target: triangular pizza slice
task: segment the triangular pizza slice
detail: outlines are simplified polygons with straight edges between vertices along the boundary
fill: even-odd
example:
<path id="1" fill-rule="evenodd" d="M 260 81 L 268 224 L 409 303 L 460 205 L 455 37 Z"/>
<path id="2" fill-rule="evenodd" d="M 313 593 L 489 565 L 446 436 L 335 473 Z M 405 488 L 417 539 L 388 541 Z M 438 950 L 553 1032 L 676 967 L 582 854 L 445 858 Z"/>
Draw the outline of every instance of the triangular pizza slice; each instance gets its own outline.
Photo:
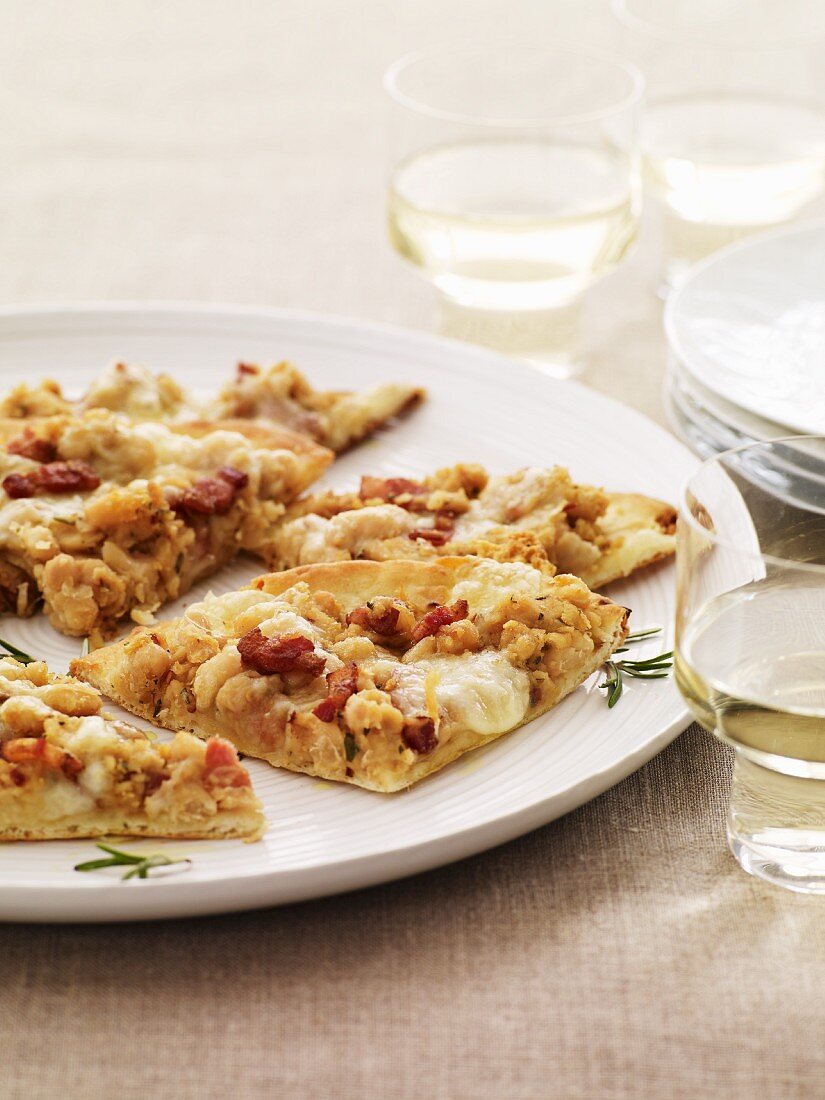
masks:
<path id="1" fill-rule="evenodd" d="M 467 464 L 446 468 L 422 479 L 362 477 L 359 491 L 350 493 L 322 492 L 293 503 L 276 529 L 271 544 L 261 551 L 268 568 L 285 569 L 316 562 L 363 559 L 382 561 L 400 558 L 430 559 L 445 555 L 468 554 L 539 564 L 543 559 L 560 572 L 576 574 L 595 590 L 675 552 L 675 510 L 668 504 L 638 494 L 608 493 L 593 486 L 574 483 L 567 469 L 527 467 L 510 475 L 491 477 L 478 465 Z"/>
<path id="2" fill-rule="evenodd" d="M 626 636 L 627 609 L 591 592 L 580 579 L 527 566 L 467 556 L 424 561 L 349 562 L 310 566 L 258 578 L 241 591 L 210 597 L 189 608 L 184 618 L 133 631 L 128 638 L 73 661 L 72 671 L 136 714 L 170 729 L 227 737 L 243 753 L 282 767 L 383 792 L 403 789 L 474 748 L 488 743 L 550 709 L 604 663 Z"/>

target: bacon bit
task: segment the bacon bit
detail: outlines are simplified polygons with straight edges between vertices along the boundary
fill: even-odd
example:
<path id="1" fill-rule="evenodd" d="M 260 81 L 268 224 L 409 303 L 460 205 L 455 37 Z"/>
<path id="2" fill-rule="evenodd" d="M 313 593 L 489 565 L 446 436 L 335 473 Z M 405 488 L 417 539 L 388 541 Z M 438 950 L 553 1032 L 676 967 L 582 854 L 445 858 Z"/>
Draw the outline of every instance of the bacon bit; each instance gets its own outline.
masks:
<path id="1" fill-rule="evenodd" d="M 9 496 L 16 499 L 34 496 L 40 491 L 57 494 L 81 491 L 90 491 L 97 488 L 102 482 L 91 466 L 83 460 L 51 461 L 41 466 L 38 470 L 25 474 L 10 474 L 2 481 L 2 486 Z"/>
<path id="2" fill-rule="evenodd" d="M 259 373 L 259 368 L 253 365 L 249 365 L 240 361 L 237 365 L 237 373 L 239 382 L 245 374 L 256 375 Z"/>
<path id="3" fill-rule="evenodd" d="M 408 719 L 402 731 L 402 739 L 407 746 L 414 751 L 421 754 L 429 753 L 436 748 L 438 741 L 435 731 L 435 723 L 430 717 L 421 716 Z"/>
<path id="4" fill-rule="evenodd" d="M 315 707 L 312 714 L 324 722 L 332 722 L 350 697 L 358 691 L 357 685 L 358 669 L 356 663 L 351 661 L 341 667 L 327 674 L 326 678 L 328 697 Z"/>
<path id="5" fill-rule="evenodd" d="M 46 767 L 56 770 L 61 770 L 68 776 L 74 776 L 84 768 L 82 762 L 72 754 L 47 741 L 45 737 L 30 738 L 17 738 L 5 741 L 2 745 L 2 755 L 5 760 L 13 764 L 41 763 Z"/>
<path id="6" fill-rule="evenodd" d="M 434 546 L 439 547 L 444 545 L 451 540 L 453 533 L 452 527 L 449 529 L 414 529 L 408 533 L 408 538 L 412 541 L 419 539 L 425 540 Z"/>
<path id="7" fill-rule="evenodd" d="M 36 474 L 40 485 L 45 491 L 53 493 L 65 493 L 79 491 L 90 491 L 99 487 L 102 482 L 92 467 L 83 460 L 70 460 L 65 462 L 57 461 L 43 465 Z"/>
<path id="8" fill-rule="evenodd" d="M 229 511 L 236 495 L 232 486 L 226 481 L 216 478 L 205 478 L 195 482 L 192 486 L 185 490 L 177 505 L 177 509 L 190 514 L 204 515 L 225 514 Z"/>
<path id="9" fill-rule="evenodd" d="M 396 498 L 403 495 L 419 496 L 427 492 L 426 487 L 419 483 L 402 477 L 382 479 L 374 477 L 365 476 L 360 479 L 359 498 L 365 500 L 378 498 L 387 501 L 392 501 Z"/>
<path id="10" fill-rule="evenodd" d="M 230 466 L 224 466 L 219 469 L 217 473 L 217 477 L 231 485 L 239 491 L 246 487 L 249 482 L 249 475 L 245 472 Z"/>
<path id="11" fill-rule="evenodd" d="M 314 643 L 308 638 L 299 634 L 289 635 L 279 635 L 268 639 L 257 627 L 239 639 L 237 645 L 243 664 L 263 674 L 287 673 L 297 671 L 305 672 L 315 676 L 320 674 L 326 663 L 325 657 L 314 653 Z"/>
<path id="12" fill-rule="evenodd" d="M 232 744 L 219 737 L 213 737 L 207 742 L 204 766 L 204 780 L 215 786 L 232 787 L 251 787 L 251 781 L 247 773 L 240 763 L 236 749 Z"/>
<path id="13" fill-rule="evenodd" d="M 6 476 L 2 482 L 2 487 L 9 497 L 13 499 L 19 499 L 34 496 L 37 490 L 36 484 L 32 474 L 25 474 L 13 473 Z"/>
<path id="14" fill-rule="evenodd" d="M 233 467 L 225 466 L 218 470 L 214 478 L 202 478 L 169 503 L 175 511 L 201 515 L 226 514 L 234 502 L 238 493 L 248 484 L 249 479 L 248 474 Z"/>
<path id="15" fill-rule="evenodd" d="M 428 612 L 418 621 L 411 634 L 411 645 L 415 644 L 428 636 L 435 635 L 442 626 L 449 625 L 466 617 L 468 610 L 468 604 L 466 600 L 461 599 L 448 606 L 440 605 Z"/>
<path id="16" fill-rule="evenodd" d="M 11 768 L 10 777 L 14 785 L 20 787 L 24 786 L 26 782 L 26 778 L 23 772 L 18 767 Z"/>
<path id="17" fill-rule="evenodd" d="M 354 609 L 346 616 L 347 625 L 356 625 L 367 631 L 386 637 L 391 637 L 396 634 L 400 612 L 399 607 L 389 606 L 382 611 L 377 612 L 365 604 Z"/>
<path id="18" fill-rule="evenodd" d="M 8 454 L 16 454 L 42 464 L 49 463 L 57 459 L 57 448 L 48 440 L 37 438 L 31 428 L 25 427 L 21 436 L 11 440 L 7 446 Z"/>

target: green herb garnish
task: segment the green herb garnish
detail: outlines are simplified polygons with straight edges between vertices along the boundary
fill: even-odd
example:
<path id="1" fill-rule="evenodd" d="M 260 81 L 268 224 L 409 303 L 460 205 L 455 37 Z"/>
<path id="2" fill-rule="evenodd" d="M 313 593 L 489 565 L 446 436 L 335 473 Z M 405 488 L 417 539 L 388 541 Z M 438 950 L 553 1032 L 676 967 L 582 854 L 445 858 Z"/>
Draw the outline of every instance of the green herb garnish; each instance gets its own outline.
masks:
<path id="1" fill-rule="evenodd" d="M 643 660 L 614 659 L 608 660 L 605 665 L 606 673 L 605 678 L 599 687 L 607 692 L 607 703 L 609 708 L 614 707 L 623 693 L 623 676 L 639 679 L 658 679 L 667 677 L 672 666 L 673 651 L 668 651 Z M 634 643 L 646 639 L 661 633 L 661 627 L 650 627 L 628 635 L 626 643 Z M 629 651 L 626 645 L 615 651 L 615 655 Z"/>
<path id="2" fill-rule="evenodd" d="M 136 877 L 146 879 L 153 868 L 183 863 L 191 864 L 191 860 L 187 858 L 173 859 L 161 853 L 148 856 L 128 853 L 99 842 L 97 848 L 109 854 L 108 858 L 88 861 L 75 866 L 74 870 L 81 872 L 87 872 L 114 866 L 126 866 L 130 867 L 122 876 L 123 881 Z"/>
<path id="3" fill-rule="evenodd" d="M 354 759 L 358 752 L 358 746 L 355 739 L 351 733 L 346 733 L 344 737 L 344 745 L 347 761 L 351 762 Z"/>
<path id="4" fill-rule="evenodd" d="M 36 659 L 13 645 L 0 638 L 0 647 L 9 655 L 25 665 L 33 663 Z"/>

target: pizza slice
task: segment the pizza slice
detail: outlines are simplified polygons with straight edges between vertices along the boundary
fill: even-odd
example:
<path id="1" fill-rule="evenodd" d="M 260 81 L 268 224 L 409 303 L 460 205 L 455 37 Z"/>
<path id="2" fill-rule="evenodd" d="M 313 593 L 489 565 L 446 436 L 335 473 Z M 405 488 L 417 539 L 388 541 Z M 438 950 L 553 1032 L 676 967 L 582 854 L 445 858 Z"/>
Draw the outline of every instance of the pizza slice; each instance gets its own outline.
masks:
<path id="1" fill-rule="evenodd" d="M 227 737 L 243 753 L 282 767 L 383 792 L 404 789 L 472 749 L 487 744 L 551 708 L 601 666 L 626 636 L 627 609 L 593 593 L 576 577 L 550 574 L 522 563 L 502 563 L 474 557 L 448 557 L 430 561 L 342 562 L 310 566 L 260 577 L 240 591 L 207 598 L 189 608 L 184 618 L 133 631 L 129 637 L 72 662 L 72 671 L 134 713 L 166 728 Z"/>
<path id="2" fill-rule="evenodd" d="M 364 392 L 314 390 L 304 375 L 288 362 L 281 362 L 267 369 L 244 363 L 238 365 L 234 380 L 221 391 L 217 408 L 222 417 L 258 418 L 275 422 L 304 433 L 336 452 L 344 451 L 370 435 L 381 425 L 411 409 L 424 398 L 424 389 L 396 383 L 387 383 Z"/>
<path id="3" fill-rule="evenodd" d="M 287 569 L 305 564 L 363 558 L 378 561 L 406 558 L 431 559 L 443 555 L 469 554 L 540 565 L 543 560 L 560 572 L 576 574 L 591 588 L 599 588 L 675 552 L 675 510 L 663 502 L 635 494 L 608 493 L 592 486 L 574 483 L 566 469 L 558 466 L 548 469 L 529 467 L 510 475 L 490 478 L 482 466 L 457 465 L 421 479 L 363 477 L 358 493 L 323 492 L 293 503 L 276 529 L 270 546 L 262 548 L 265 562 L 270 569 Z"/>
<path id="4" fill-rule="evenodd" d="M 22 425 L 19 420 L 0 421 L 0 607 L 18 615 L 30 614 L 41 599 L 50 622 L 63 633 L 100 640 L 127 614 L 139 621 L 227 563 L 241 549 L 252 550 L 268 539 L 286 504 L 300 493 L 328 466 L 333 454 L 301 435 L 270 426 L 194 426 L 192 435 L 159 423 L 137 423 L 103 410 L 92 410 L 81 415 L 49 417 Z"/>
<path id="5" fill-rule="evenodd" d="M 169 744 L 162 744 L 135 728 L 101 714 L 100 696 L 93 688 L 69 677 L 51 676 L 41 661 L 24 666 L 8 656 L 0 658 L 0 841 L 96 837 L 105 835 L 257 840 L 265 829 L 265 819 L 246 770 L 241 766 L 234 746 L 216 736 L 205 742 L 181 732 Z"/>
<path id="6" fill-rule="evenodd" d="M 362 393 L 315 390 L 303 374 L 285 361 L 265 370 L 255 365 L 239 364 L 234 380 L 225 387 L 216 399 L 199 402 L 166 373 L 154 374 L 140 366 L 116 363 L 103 372 L 76 402 L 65 397 L 58 383 L 48 379 L 35 386 L 17 385 L 0 404 L 0 418 L 30 418 L 82 412 L 96 407 L 123 414 L 135 421 L 259 420 L 270 427 L 276 425 L 304 435 L 335 451 L 345 450 L 371 434 L 377 428 L 421 402 L 425 393 L 422 389 L 390 382 Z"/>

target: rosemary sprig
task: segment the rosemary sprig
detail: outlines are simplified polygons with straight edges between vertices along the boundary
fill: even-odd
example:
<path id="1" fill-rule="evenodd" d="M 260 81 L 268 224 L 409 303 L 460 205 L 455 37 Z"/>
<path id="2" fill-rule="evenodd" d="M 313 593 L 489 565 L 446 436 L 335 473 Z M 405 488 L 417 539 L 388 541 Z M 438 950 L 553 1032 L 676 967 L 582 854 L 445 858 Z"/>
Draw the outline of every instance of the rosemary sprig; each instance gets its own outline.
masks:
<path id="1" fill-rule="evenodd" d="M 0 647 L 9 655 L 25 665 L 33 663 L 36 659 L 10 643 L 0 639 Z"/>
<path id="2" fill-rule="evenodd" d="M 75 865 L 74 870 L 81 872 L 87 872 L 114 866 L 126 866 L 130 867 L 122 876 L 123 881 L 136 877 L 146 879 L 153 868 L 182 863 L 191 864 L 191 860 L 187 858 L 173 859 L 161 853 L 147 856 L 125 852 L 103 843 L 98 843 L 97 848 L 109 854 L 109 858 L 97 859 Z"/>
<path id="3" fill-rule="evenodd" d="M 612 659 L 605 663 L 606 675 L 599 688 L 607 691 L 607 703 L 609 708 L 614 707 L 623 693 L 623 676 L 644 680 L 666 678 L 672 666 L 673 651 L 666 651 L 656 656 L 642 660 Z M 628 635 L 626 642 L 633 643 L 646 639 L 661 633 L 661 627 L 650 627 Z M 626 644 L 615 651 L 614 655 L 629 652 Z"/>

